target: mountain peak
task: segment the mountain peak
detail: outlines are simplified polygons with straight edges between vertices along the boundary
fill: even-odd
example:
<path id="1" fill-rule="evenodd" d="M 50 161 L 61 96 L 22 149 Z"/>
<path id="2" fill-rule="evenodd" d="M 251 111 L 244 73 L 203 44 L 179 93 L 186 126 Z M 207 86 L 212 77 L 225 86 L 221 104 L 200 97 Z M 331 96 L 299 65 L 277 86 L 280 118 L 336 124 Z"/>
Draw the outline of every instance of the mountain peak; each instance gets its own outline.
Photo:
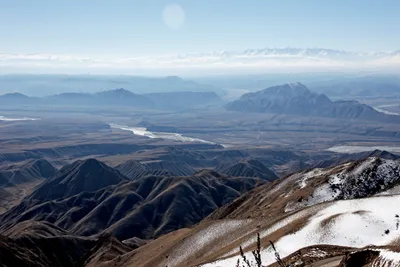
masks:
<path id="1" fill-rule="evenodd" d="M 290 90 L 294 93 L 311 93 L 311 92 L 306 86 L 299 82 L 291 82 L 287 83 L 284 83 L 286 84 L 278 85 L 271 88 L 284 89 L 292 89 Z"/>
<path id="2" fill-rule="evenodd" d="M 81 168 L 101 168 L 107 165 L 93 158 L 90 158 L 82 161 L 81 161 L 82 163 L 80 164 Z"/>
<path id="3" fill-rule="evenodd" d="M 248 112 L 275 113 L 276 114 L 286 114 L 309 115 L 314 113 L 316 109 L 322 108 L 331 104 L 331 102 L 329 98 L 322 94 L 318 94 L 310 91 L 306 86 L 298 82 L 293 83 L 288 83 L 270 87 L 261 91 L 245 94 L 240 99 L 230 103 L 226 106 L 228 110 L 232 110 Z"/>
<path id="4" fill-rule="evenodd" d="M 29 98 L 28 96 L 18 92 L 13 92 L 15 93 L 7 93 L 0 96 L 0 97 L 15 98 Z"/>
<path id="5" fill-rule="evenodd" d="M 354 119 L 360 119 L 374 121 L 386 121 L 391 123 L 400 121 L 400 116 L 392 115 L 381 113 L 370 106 L 354 100 L 341 100 L 331 101 L 326 95 L 316 93 L 311 91 L 304 85 L 299 82 L 297 82 L 273 86 L 263 90 L 245 94 L 239 99 L 228 104 L 225 109 L 236 111 L 278 114 L 290 114 L 297 115 L 335 118 Z"/>
<path id="6" fill-rule="evenodd" d="M 249 95 L 255 95 L 259 94 L 263 96 L 273 97 L 274 98 L 278 97 L 287 98 L 302 96 L 303 97 L 317 96 L 318 94 L 315 93 L 310 91 L 307 87 L 299 82 L 289 82 L 291 83 L 286 83 L 269 87 L 263 90 L 253 93 L 245 94 L 244 97 L 248 96 Z"/>
<path id="7" fill-rule="evenodd" d="M 117 184 L 128 179 L 118 171 L 95 159 L 78 160 L 62 168 L 32 193 L 31 198 L 36 199 L 55 199 L 70 196 L 84 192 L 96 191 L 104 187 Z"/>
<path id="8" fill-rule="evenodd" d="M 102 96 L 100 95 L 108 96 L 112 95 L 119 96 L 131 96 L 135 95 L 134 93 L 130 91 L 123 88 L 118 88 L 116 89 L 107 90 L 100 92 L 99 92 L 96 94 Z"/>
<path id="9" fill-rule="evenodd" d="M 299 82 L 290 82 L 286 84 L 292 88 L 292 89 L 301 88 L 306 88 L 306 86 Z"/>

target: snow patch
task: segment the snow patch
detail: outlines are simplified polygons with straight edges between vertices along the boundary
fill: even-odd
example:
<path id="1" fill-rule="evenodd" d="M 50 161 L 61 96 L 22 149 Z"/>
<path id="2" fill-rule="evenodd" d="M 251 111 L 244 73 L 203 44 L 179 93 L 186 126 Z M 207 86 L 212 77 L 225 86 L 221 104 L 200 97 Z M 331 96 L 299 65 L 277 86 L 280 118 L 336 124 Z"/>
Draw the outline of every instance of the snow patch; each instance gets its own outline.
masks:
<path id="1" fill-rule="evenodd" d="M 390 266 L 389 263 L 392 264 L 396 263 L 399 264 L 395 266 L 397 266 L 400 265 L 400 254 L 399 252 L 395 252 L 387 250 L 380 250 L 380 258 L 384 261 L 385 261 L 384 263 L 388 265 L 381 265 L 384 266 Z"/>
<path id="2" fill-rule="evenodd" d="M 328 172 L 327 171 L 323 169 L 316 168 L 311 171 L 304 173 L 298 183 L 300 189 L 304 188 L 307 186 L 307 182 L 309 179 L 324 175 Z"/>
<path id="3" fill-rule="evenodd" d="M 305 257 L 319 258 L 323 258 L 329 255 L 328 254 L 328 253 L 317 248 L 314 248 L 312 249 L 308 252 L 303 255 Z"/>
<path id="4" fill-rule="evenodd" d="M 275 245 L 281 256 L 285 257 L 298 250 L 307 246 L 322 245 L 328 245 L 347 246 L 361 248 L 370 245 L 382 246 L 387 245 L 397 239 L 399 232 L 396 227 L 395 214 L 399 213 L 399 209 L 398 204 L 400 200 L 400 196 L 388 196 L 386 197 L 373 197 L 365 199 L 349 200 L 338 201 L 331 204 L 326 204 L 313 215 L 309 218 L 309 222 L 305 226 L 295 233 L 284 236 L 277 241 Z M 235 265 L 240 256 L 235 256 L 215 262 L 203 265 L 203 267 L 230 267 Z M 269 246 L 261 252 L 264 266 L 275 262 L 274 254 Z M 272 233 L 280 227 L 285 227 L 288 223 L 282 223 L 272 227 L 261 235 L 266 237 L 265 233 Z M 386 257 L 391 260 L 397 259 L 397 254 L 388 253 Z M 299 216 L 296 214 L 284 220 L 293 220 Z M 251 252 L 247 252 L 245 257 L 252 258 Z M 308 209 L 311 210 L 315 207 Z"/>
<path id="5" fill-rule="evenodd" d="M 309 197 L 299 202 L 291 202 L 286 205 L 285 212 L 291 212 L 298 209 L 329 201 L 345 199 L 351 199 L 371 196 L 379 194 L 385 195 L 386 190 L 393 191 L 392 186 L 397 184 L 400 180 L 400 165 L 397 161 L 382 159 L 371 157 L 362 162 L 352 170 L 349 171 L 345 169 L 339 173 L 330 176 L 328 182 L 317 187 Z M 305 175 L 299 182 L 301 188 L 306 185 L 308 175 Z M 325 171 L 318 171 L 323 174 Z"/>

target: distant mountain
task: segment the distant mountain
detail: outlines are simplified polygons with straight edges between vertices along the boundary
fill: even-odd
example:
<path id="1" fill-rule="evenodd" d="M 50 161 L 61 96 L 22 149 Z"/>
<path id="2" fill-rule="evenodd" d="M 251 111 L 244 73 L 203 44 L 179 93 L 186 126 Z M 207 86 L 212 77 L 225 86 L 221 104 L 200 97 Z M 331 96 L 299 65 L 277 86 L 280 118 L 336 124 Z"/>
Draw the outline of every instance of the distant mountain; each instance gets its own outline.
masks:
<path id="1" fill-rule="evenodd" d="M 52 200 L 69 197 L 84 192 L 95 191 L 106 186 L 118 184 L 123 181 L 127 181 L 128 179 L 116 170 L 94 159 L 89 159 L 82 161 L 77 161 L 62 168 L 37 188 L 29 197 L 30 199 L 43 200 Z"/>
<path id="2" fill-rule="evenodd" d="M 394 115 L 388 115 L 384 113 L 378 111 L 368 105 L 359 102 L 354 100 L 349 101 L 339 100 L 333 102 L 329 105 L 325 107 L 320 108 L 316 111 L 315 115 L 334 118 L 359 119 L 375 121 L 396 122 L 400 122 L 400 116 Z"/>
<path id="3" fill-rule="evenodd" d="M 15 104 L 29 104 L 34 102 L 38 98 L 30 97 L 29 96 L 19 93 L 6 93 L 8 94 L 0 95 L 0 103 L 4 105 Z"/>
<path id="4" fill-rule="evenodd" d="M 136 94 L 130 91 L 120 88 L 118 89 L 110 90 L 99 92 L 94 94 L 95 101 L 100 103 L 109 105 L 118 104 L 122 104 L 134 106 L 145 107 L 151 107 L 154 105 L 153 101 L 145 96 Z"/>
<path id="5" fill-rule="evenodd" d="M 99 92 L 94 94 L 82 93 L 64 93 L 56 95 L 52 95 L 44 98 L 42 98 L 42 104 L 50 104 L 55 105 L 59 104 L 78 105 L 129 105 L 135 107 L 153 107 L 153 102 L 149 99 L 144 96 L 136 94 L 124 89 L 120 88 L 118 89 L 110 90 Z"/>
<path id="6" fill-rule="evenodd" d="M 86 93 L 70 93 L 66 92 L 68 93 L 64 93 L 53 95 L 51 95 L 47 97 L 42 98 L 42 104 L 64 105 L 76 105 L 93 104 L 94 102 L 93 95 Z"/>
<path id="7" fill-rule="evenodd" d="M 253 177 L 269 181 L 275 181 L 279 177 L 272 171 L 259 161 L 254 159 L 245 159 L 237 163 L 231 164 L 220 164 L 214 169 L 218 172 L 223 173 L 230 176 L 237 177 Z"/>
<path id="8" fill-rule="evenodd" d="M 0 99 L 6 99 L 10 100 L 13 99 L 17 100 L 26 99 L 30 98 L 30 97 L 20 93 L 15 92 L 17 93 L 8 93 L 0 96 Z"/>
<path id="9" fill-rule="evenodd" d="M 227 109 L 248 112 L 259 112 L 283 114 L 290 114 L 307 115 L 314 114 L 316 110 L 322 108 L 331 104 L 330 99 L 324 95 L 311 92 L 307 87 L 300 83 L 288 83 L 286 84 L 270 87 L 264 90 L 252 93 L 245 94 L 238 100 L 232 102 L 227 105 Z"/>
<path id="10" fill-rule="evenodd" d="M 30 97 L 19 93 L 15 93 L 0 95 L 0 103 L 7 105 L 29 104 L 44 105 L 79 105 L 102 106 L 108 106 L 112 105 L 117 106 L 126 106 L 142 108 L 175 109 L 200 108 L 203 107 L 217 106 L 222 104 L 222 99 L 214 92 L 183 91 L 156 93 L 137 94 L 122 88 L 107 90 L 91 94 L 87 93 L 67 92 L 48 96 L 40 98 Z"/>
<path id="11" fill-rule="evenodd" d="M 334 118 L 357 119 L 392 122 L 400 122 L 400 116 L 388 115 L 377 111 L 368 105 L 360 103 L 356 101 L 331 101 L 328 97 L 323 94 L 318 94 L 310 91 L 307 87 L 300 83 L 290 83 L 271 87 L 264 90 L 253 93 L 248 93 L 244 95 L 239 99 L 228 104 L 225 108 L 232 111 L 251 112 L 281 114 L 299 115 L 310 116 L 318 116 Z"/>
<path id="12" fill-rule="evenodd" d="M 13 186 L 38 180 L 51 177 L 57 170 L 52 164 L 42 158 L 37 160 L 32 160 L 19 164 L 6 165 L 0 167 L 0 186 Z"/>
<path id="13" fill-rule="evenodd" d="M 62 94 L 67 92 L 76 93 L 84 91 L 88 93 L 94 93 L 100 90 L 107 90 L 110 88 L 123 88 L 137 94 L 142 94 L 160 92 L 176 92 L 181 91 L 204 92 L 221 92 L 220 88 L 210 85 L 191 81 L 174 76 L 160 77 L 149 77 L 121 75 L 0 75 L 0 93 L 8 91 L 5 90 L 17 90 L 22 93 L 30 95 L 41 96 L 56 94 Z"/>
<path id="14" fill-rule="evenodd" d="M 361 78 L 345 79 L 338 81 L 328 81 L 316 83 L 310 87 L 313 90 L 326 94 L 331 97 L 366 97 L 377 96 L 381 97 L 390 96 L 400 96 L 400 81 L 393 81 L 389 79 L 385 80 L 379 77 L 359 77 Z"/>
<path id="15" fill-rule="evenodd" d="M 186 91 L 184 92 L 177 92 L 157 93 L 153 93 L 145 94 L 144 96 L 150 99 L 154 102 L 157 107 L 162 108 L 170 109 L 179 108 L 194 108 L 212 106 L 218 105 L 222 103 L 222 99 L 214 92 L 202 92 Z"/>

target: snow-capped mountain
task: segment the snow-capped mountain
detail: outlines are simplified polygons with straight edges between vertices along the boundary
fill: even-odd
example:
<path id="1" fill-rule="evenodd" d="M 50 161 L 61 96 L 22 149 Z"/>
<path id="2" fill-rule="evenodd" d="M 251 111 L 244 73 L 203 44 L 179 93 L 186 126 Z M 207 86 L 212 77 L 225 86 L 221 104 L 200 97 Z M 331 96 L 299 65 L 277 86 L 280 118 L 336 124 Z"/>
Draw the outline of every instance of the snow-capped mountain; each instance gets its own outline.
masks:
<path id="1" fill-rule="evenodd" d="M 390 52 L 358 52 L 321 48 L 302 48 L 284 47 L 282 48 L 271 48 L 251 49 L 247 49 L 243 51 L 225 51 L 206 53 L 197 53 L 172 56 L 171 58 L 180 59 L 198 59 L 202 58 L 211 60 L 211 59 L 224 61 L 240 61 L 244 62 L 261 61 L 269 59 L 279 59 L 283 60 L 298 59 L 330 60 L 355 62 L 353 61 L 366 61 L 379 59 L 399 54 L 398 51 Z"/>
<path id="2" fill-rule="evenodd" d="M 323 48 L 302 48 L 285 47 L 281 48 L 272 48 L 250 49 L 239 51 L 225 51 L 202 53 L 138 56 L 128 56 L 115 58 L 100 56 L 86 57 L 82 57 L 70 55 L 44 54 L 12 54 L 0 53 L 0 62 L 3 66 L 11 68 L 22 68 L 27 69 L 35 67 L 39 64 L 47 68 L 50 73 L 53 67 L 65 69 L 74 69 L 89 68 L 98 71 L 102 71 L 106 69 L 124 73 L 123 69 L 139 71 L 161 70 L 165 68 L 183 71 L 182 68 L 186 71 L 193 69 L 223 70 L 244 69 L 252 69 L 256 68 L 259 71 L 263 69 L 283 69 L 287 70 L 292 68 L 296 69 L 301 68 L 328 68 L 339 68 L 341 71 L 347 68 L 354 69 L 374 68 L 376 67 L 385 68 L 389 67 L 400 66 L 399 51 L 389 52 L 363 52 L 339 50 Z"/>

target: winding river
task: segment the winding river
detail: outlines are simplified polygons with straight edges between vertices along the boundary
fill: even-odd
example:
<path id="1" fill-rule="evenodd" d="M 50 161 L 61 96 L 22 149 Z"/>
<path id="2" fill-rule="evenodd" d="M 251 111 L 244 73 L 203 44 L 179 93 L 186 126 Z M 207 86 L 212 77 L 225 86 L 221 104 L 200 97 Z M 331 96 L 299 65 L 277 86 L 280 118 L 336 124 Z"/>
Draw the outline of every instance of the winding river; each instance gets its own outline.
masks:
<path id="1" fill-rule="evenodd" d="M 111 123 L 110 122 L 109 127 L 123 130 L 130 131 L 134 134 L 140 136 L 144 136 L 153 139 L 166 139 L 184 142 L 193 142 L 209 144 L 216 144 L 216 143 L 198 138 L 191 137 L 185 136 L 182 134 L 177 133 L 159 132 L 153 132 L 149 131 L 145 128 L 141 127 L 130 127 L 128 126 Z"/>
<path id="2" fill-rule="evenodd" d="M 40 118 L 34 118 L 24 117 L 16 118 L 18 117 L 13 118 L 2 116 L 0 116 L 0 121 L 31 121 L 40 120 Z"/>

